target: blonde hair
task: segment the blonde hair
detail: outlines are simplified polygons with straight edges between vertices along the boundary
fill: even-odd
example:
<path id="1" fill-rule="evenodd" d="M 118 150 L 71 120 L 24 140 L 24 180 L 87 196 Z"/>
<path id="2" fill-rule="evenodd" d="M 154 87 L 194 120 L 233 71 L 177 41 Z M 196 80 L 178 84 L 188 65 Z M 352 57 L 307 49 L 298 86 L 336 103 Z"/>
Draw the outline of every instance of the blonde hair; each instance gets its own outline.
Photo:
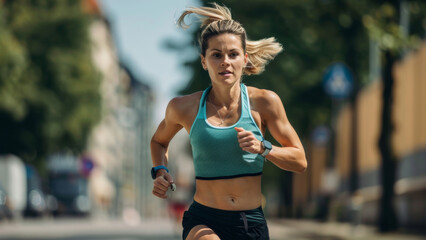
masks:
<path id="1" fill-rule="evenodd" d="M 276 55 L 282 51 L 282 45 L 276 41 L 274 37 L 253 41 L 248 40 L 245 30 L 240 23 L 232 19 L 230 10 L 226 7 L 213 3 L 213 7 L 190 7 L 185 11 L 184 11 L 176 23 L 184 29 L 189 27 L 184 21 L 185 16 L 193 13 L 199 15 L 201 18 L 201 28 L 204 28 L 199 38 L 199 44 L 201 49 L 201 53 L 204 57 L 208 46 L 208 41 L 211 37 L 226 33 L 234 34 L 240 36 L 244 53 L 248 53 L 248 62 L 243 71 L 245 75 L 259 74 L 264 71 L 265 66 L 269 61 L 274 59 Z"/>

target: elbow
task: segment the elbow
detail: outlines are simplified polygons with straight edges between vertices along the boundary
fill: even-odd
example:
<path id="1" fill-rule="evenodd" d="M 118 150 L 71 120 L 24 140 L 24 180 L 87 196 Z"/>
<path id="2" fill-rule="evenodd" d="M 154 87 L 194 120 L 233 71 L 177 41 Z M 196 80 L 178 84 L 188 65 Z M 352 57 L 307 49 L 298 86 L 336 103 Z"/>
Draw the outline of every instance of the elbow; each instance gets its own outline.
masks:
<path id="1" fill-rule="evenodd" d="M 163 146 L 159 143 L 160 142 L 156 140 L 155 135 L 151 138 L 150 144 L 151 148 L 152 149 L 156 147 L 161 146 Z"/>
<path id="2" fill-rule="evenodd" d="M 151 138 L 150 144 L 151 148 L 152 149 L 158 147 L 166 149 L 168 148 L 168 143 L 166 144 L 161 142 L 157 139 L 155 135 Z"/>
<path id="3" fill-rule="evenodd" d="M 296 173 L 300 173 L 301 174 L 306 172 L 308 165 L 306 158 L 303 158 L 303 159 L 299 161 L 299 165 L 297 171 L 296 169 Z"/>

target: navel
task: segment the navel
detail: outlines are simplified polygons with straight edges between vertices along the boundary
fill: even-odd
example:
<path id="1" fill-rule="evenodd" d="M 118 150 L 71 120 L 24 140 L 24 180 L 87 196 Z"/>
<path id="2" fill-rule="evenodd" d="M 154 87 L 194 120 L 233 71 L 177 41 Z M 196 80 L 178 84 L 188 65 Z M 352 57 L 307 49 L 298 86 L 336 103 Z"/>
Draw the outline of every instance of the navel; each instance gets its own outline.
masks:
<path id="1" fill-rule="evenodd" d="M 238 203 L 238 199 L 236 197 L 232 196 L 230 196 L 229 199 L 230 203 L 233 204 L 237 204 Z"/>

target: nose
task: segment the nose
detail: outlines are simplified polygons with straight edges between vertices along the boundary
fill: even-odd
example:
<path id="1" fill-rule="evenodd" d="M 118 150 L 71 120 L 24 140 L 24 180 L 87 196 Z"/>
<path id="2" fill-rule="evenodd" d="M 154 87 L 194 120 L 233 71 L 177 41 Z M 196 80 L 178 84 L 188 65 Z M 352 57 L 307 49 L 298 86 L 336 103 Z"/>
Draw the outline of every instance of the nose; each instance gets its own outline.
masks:
<path id="1" fill-rule="evenodd" d="M 229 66 L 230 63 L 229 62 L 230 59 L 229 58 L 227 55 L 225 55 L 221 64 L 221 66 Z"/>

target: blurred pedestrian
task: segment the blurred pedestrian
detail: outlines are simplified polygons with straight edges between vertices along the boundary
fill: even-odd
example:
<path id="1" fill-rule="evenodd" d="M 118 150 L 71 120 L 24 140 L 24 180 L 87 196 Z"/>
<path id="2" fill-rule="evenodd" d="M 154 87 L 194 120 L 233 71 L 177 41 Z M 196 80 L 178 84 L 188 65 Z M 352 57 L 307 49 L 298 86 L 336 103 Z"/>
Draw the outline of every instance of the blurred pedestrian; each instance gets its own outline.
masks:
<path id="1" fill-rule="evenodd" d="M 184 28 L 188 27 L 184 22 L 185 15 L 196 14 L 201 17 L 203 29 L 199 41 L 201 49 L 201 64 L 210 76 L 211 86 L 205 90 L 172 99 L 168 104 L 165 116 L 152 138 L 151 149 L 153 166 L 151 173 L 154 180 L 153 195 L 166 199 L 166 192 L 173 183 L 173 178 L 167 167 L 169 142 L 182 127 L 189 133 L 193 154 L 196 179 L 196 190 L 193 203 L 183 216 L 183 239 L 269 239 L 267 224 L 262 211 L 261 177 L 266 159 L 282 169 L 294 172 L 304 172 L 307 166 L 304 150 L 299 138 L 288 120 L 282 103 L 278 95 L 272 91 L 247 86 L 241 82 L 242 75 L 260 74 L 267 63 L 282 51 L 282 46 L 273 38 L 251 41 L 247 39 L 245 30 L 239 22 L 233 20 L 228 8 L 213 3 L 212 7 L 190 7 L 179 17 L 178 24 Z M 263 137 L 267 128 L 280 146 L 273 145 Z"/>

